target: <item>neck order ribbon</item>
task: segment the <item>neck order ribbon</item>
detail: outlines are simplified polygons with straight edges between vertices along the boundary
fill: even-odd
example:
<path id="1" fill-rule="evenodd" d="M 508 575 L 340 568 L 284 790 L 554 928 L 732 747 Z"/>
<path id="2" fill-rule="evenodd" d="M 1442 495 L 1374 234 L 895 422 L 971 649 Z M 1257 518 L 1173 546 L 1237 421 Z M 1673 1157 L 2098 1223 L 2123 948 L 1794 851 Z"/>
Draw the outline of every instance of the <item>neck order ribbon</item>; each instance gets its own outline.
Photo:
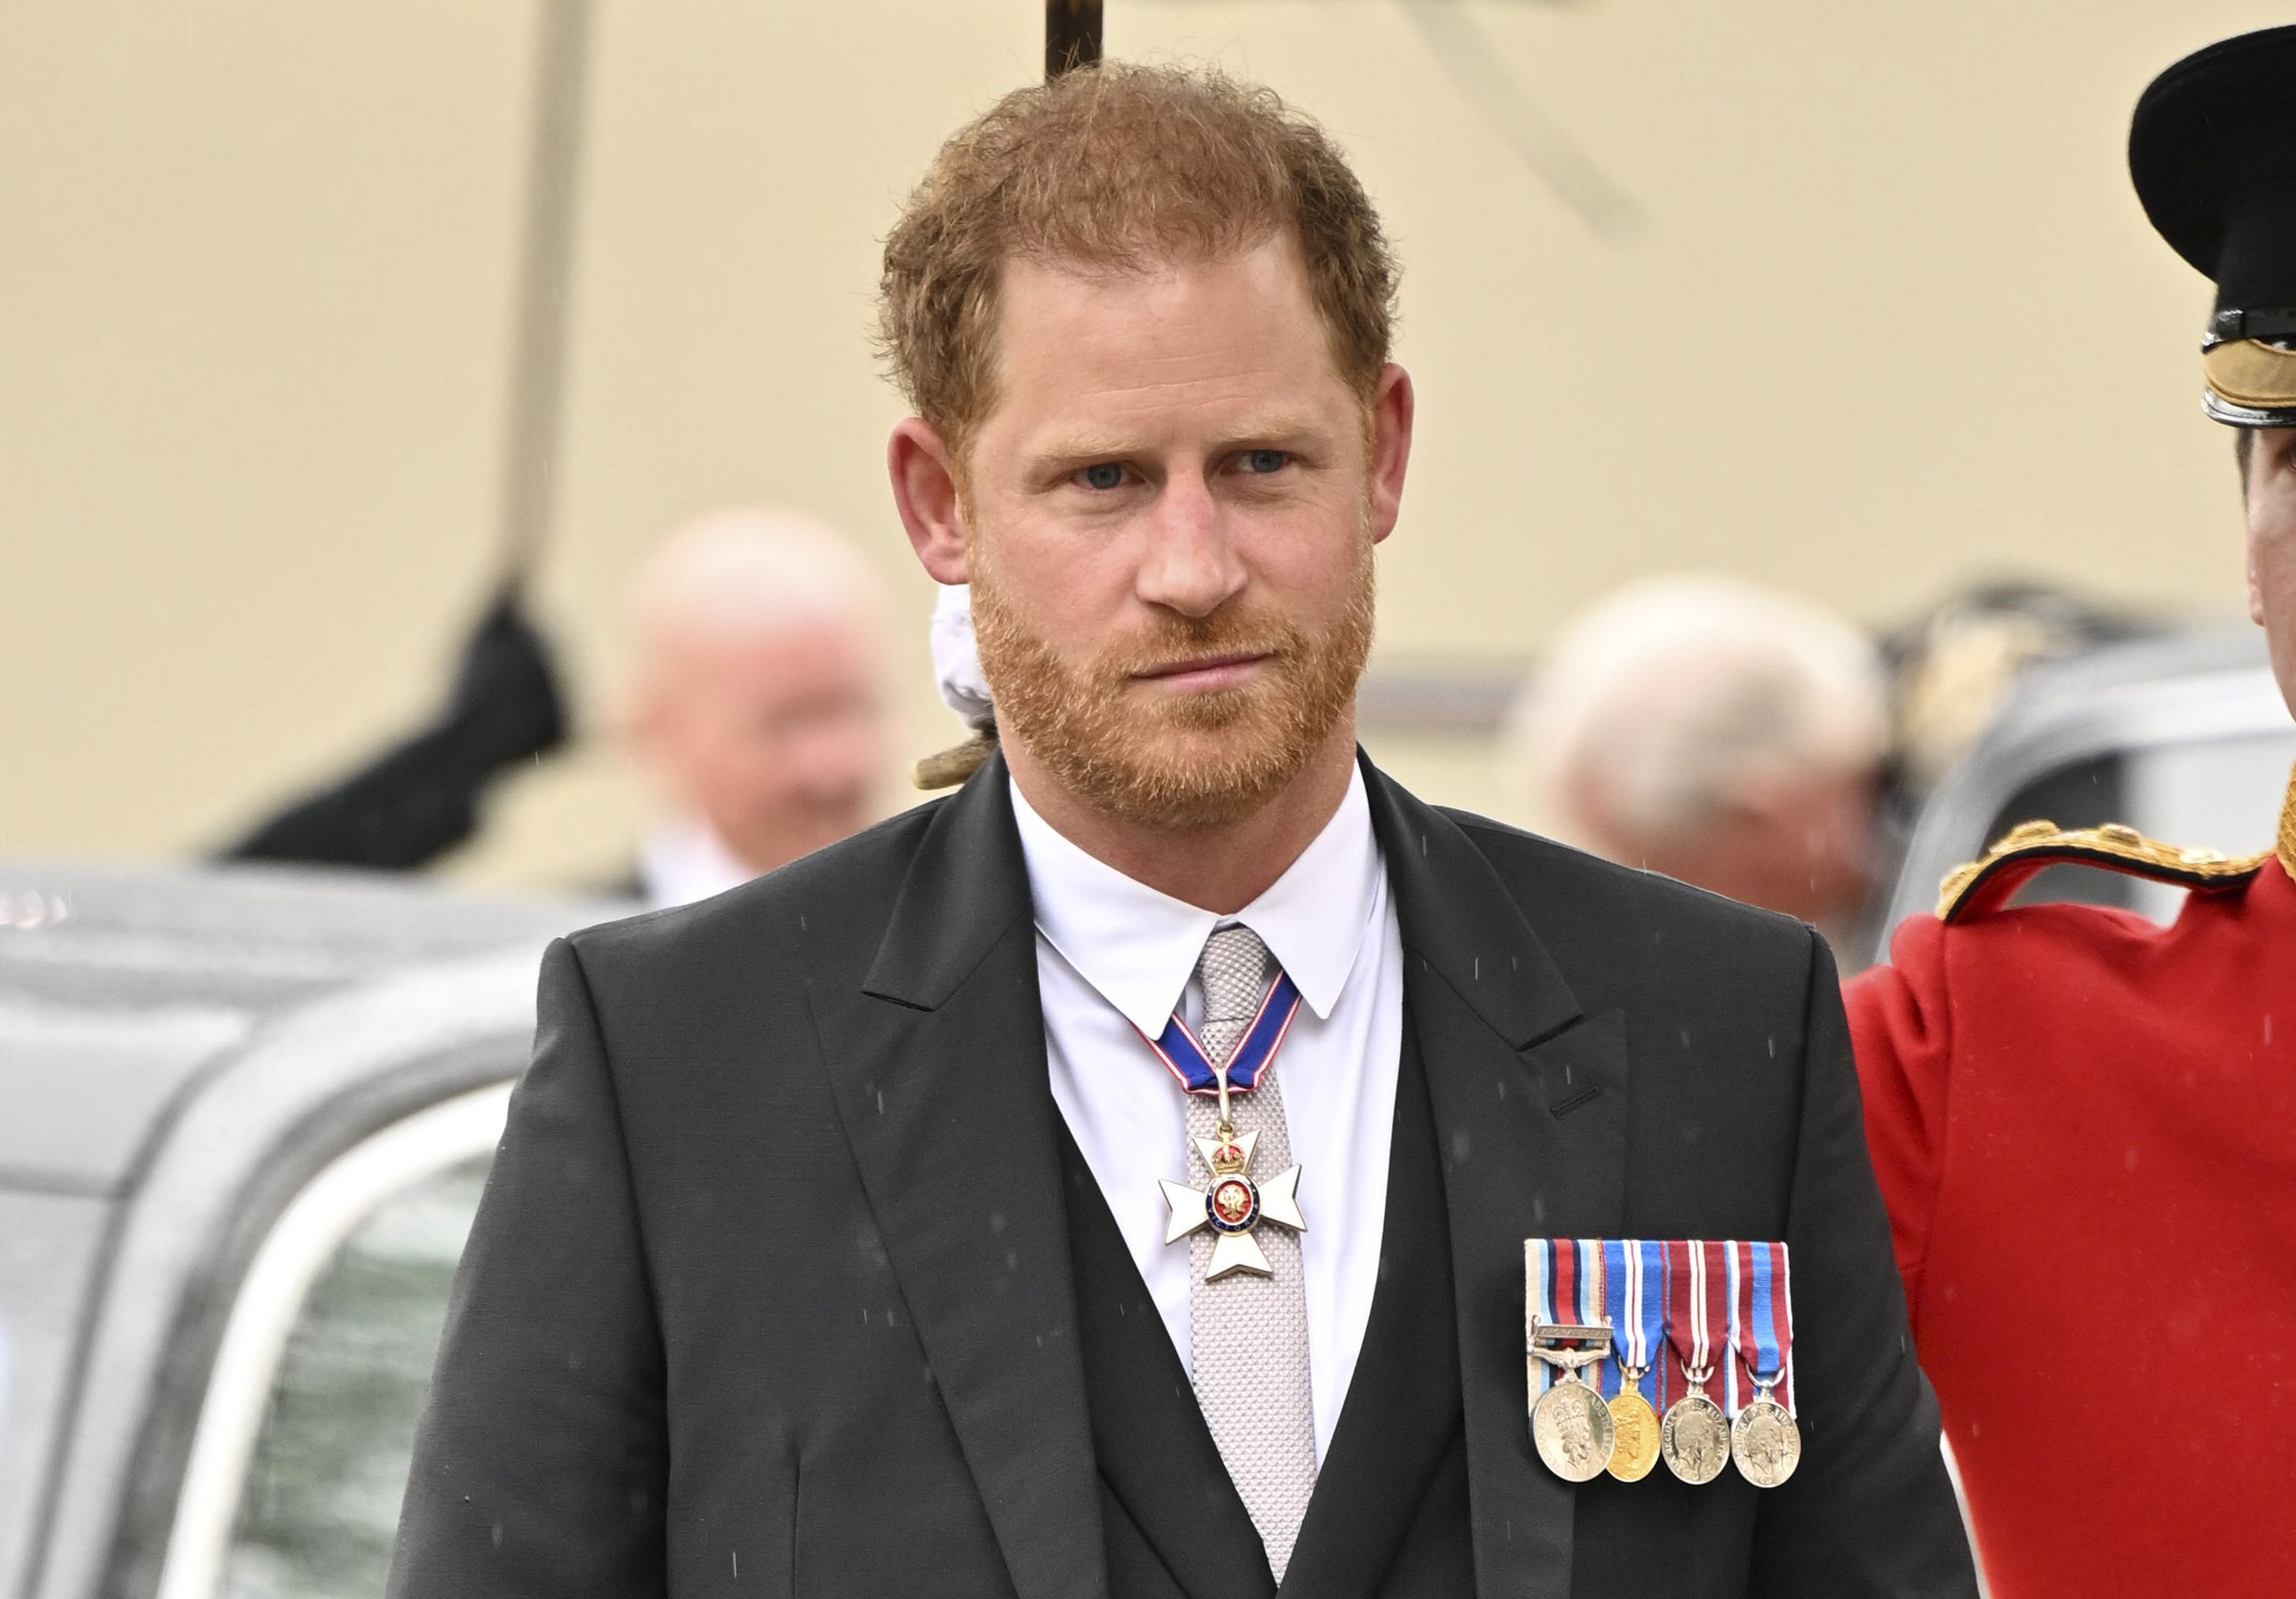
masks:
<path id="1" fill-rule="evenodd" d="M 1288 975 L 1279 969 L 1248 1029 L 1227 1062 L 1226 1073 L 1231 1091 L 1253 1089 L 1272 1064 L 1288 1033 L 1301 1003 L 1301 995 Z M 1143 1038 L 1187 1093 L 1210 1095 L 1218 1093 L 1218 1076 L 1201 1044 L 1176 1011 L 1158 1038 Z"/>

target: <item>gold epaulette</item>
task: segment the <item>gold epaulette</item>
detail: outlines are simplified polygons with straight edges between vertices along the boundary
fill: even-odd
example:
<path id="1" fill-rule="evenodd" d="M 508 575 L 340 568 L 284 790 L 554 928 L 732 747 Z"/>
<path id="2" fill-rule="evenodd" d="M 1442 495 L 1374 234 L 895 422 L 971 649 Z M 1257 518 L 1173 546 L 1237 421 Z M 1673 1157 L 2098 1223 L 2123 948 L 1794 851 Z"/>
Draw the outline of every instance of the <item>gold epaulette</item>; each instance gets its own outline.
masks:
<path id="1" fill-rule="evenodd" d="M 1992 846 L 1981 858 L 1957 867 L 1942 880 L 1937 915 L 1947 922 L 1998 909 L 2028 880 L 2050 865 L 2072 862 L 2203 891 L 2234 887 L 2254 876 L 2272 857 L 2272 851 L 2236 858 L 2210 849 L 2179 847 L 2152 840 L 2123 824 L 2064 831 L 2045 819 L 2021 824 Z"/>

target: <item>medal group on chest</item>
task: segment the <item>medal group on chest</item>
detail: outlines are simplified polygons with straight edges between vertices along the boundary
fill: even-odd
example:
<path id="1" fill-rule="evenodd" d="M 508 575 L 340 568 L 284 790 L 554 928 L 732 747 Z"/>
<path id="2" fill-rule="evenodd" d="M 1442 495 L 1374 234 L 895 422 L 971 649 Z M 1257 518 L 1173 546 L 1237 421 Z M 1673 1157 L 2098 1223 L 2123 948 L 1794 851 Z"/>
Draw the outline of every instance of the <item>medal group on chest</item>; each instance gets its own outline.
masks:
<path id="1" fill-rule="evenodd" d="M 1802 1449 L 1793 1402 L 1789 1256 L 1782 1241 L 1526 1240 L 1527 1331 L 1531 1437 L 1543 1462 L 1560 1477 L 1578 1483 L 1606 1472 L 1624 1481 L 1640 1481 L 1662 1460 L 1676 1477 L 1693 1485 L 1711 1482 L 1731 1463 L 1756 1488 L 1776 1488 L 1792 1476 Z"/>
<path id="2" fill-rule="evenodd" d="M 1532 1439 L 1542 1461 L 1563 1480 L 1581 1483 L 1604 1473 L 1630 1483 L 1649 1476 L 1661 1460 L 1677 1478 L 1696 1486 L 1712 1482 L 1731 1464 L 1756 1488 L 1777 1488 L 1793 1475 L 1801 1454 L 1792 1372 L 1792 1326 L 1788 1247 L 1781 1241 L 1533 1239 L 1525 1241 L 1527 1358 Z M 1230 1096 L 1254 1089 L 1273 1063 L 1301 1004 L 1298 990 L 1279 970 L 1227 1060 L 1218 1062 L 1177 1014 L 1148 1046 L 1186 1093 L 1217 1100 L 1214 1136 L 1190 1140 L 1205 1174 L 1202 1185 L 1161 1180 L 1169 1245 L 1209 1228 L 1215 1241 L 1204 1270 L 1207 1283 L 1234 1275 L 1267 1277 L 1271 1267 L 1255 1233 L 1265 1223 L 1296 1233 L 1307 1228 L 1297 1201 L 1298 1165 L 1260 1178 L 1251 1169 L 1259 1133 L 1236 1129 Z"/>

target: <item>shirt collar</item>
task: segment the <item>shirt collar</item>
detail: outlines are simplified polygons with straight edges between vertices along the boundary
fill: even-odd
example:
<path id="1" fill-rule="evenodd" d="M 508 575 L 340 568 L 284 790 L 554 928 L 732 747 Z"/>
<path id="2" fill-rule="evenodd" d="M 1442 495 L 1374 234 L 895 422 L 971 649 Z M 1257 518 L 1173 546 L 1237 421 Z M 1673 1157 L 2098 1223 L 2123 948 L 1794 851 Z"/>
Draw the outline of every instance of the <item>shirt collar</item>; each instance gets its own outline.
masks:
<path id="1" fill-rule="evenodd" d="M 1209 934 L 1218 926 L 1241 922 L 1261 937 L 1318 1019 L 1327 1019 L 1341 996 L 1383 891 L 1384 880 L 1362 772 L 1358 767 L 1335 814 L 1275 884 L 1234 916 L 1223 916 L 1181 901 L 1130 878 L 1083 850 L 1044 821 L 1013 783 L 1010 791 L 1029 879 L 1037 929 L 1082 977 L 1144 1035 L 1157 1037 L 1179 1004 Z"/>

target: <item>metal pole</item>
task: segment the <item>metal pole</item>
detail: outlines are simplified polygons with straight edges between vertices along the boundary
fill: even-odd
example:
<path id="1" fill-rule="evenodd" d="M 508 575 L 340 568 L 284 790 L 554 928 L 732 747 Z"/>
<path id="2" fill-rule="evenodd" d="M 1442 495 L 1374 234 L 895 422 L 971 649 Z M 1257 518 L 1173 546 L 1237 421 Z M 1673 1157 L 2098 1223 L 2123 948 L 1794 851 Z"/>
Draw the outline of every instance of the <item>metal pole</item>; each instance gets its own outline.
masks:
<path id="1" fill-rule="evenodd" d="M 531 571 L 548 539 L 555 507 L 554 484 L 567 332 L 567 314 L 592 8 L 591 0 L 543 0 L 537 19 L 539 29 L 504 449 L 500 554 L 503 583 L 514 590 Z"/>
<path id="2" fill-rule="evenodd" d="M 1077 68 L 1095 64 L 1103 55 L 1103 0 L 1046 0 L 1046 75 L 1048 81 Z"/>

